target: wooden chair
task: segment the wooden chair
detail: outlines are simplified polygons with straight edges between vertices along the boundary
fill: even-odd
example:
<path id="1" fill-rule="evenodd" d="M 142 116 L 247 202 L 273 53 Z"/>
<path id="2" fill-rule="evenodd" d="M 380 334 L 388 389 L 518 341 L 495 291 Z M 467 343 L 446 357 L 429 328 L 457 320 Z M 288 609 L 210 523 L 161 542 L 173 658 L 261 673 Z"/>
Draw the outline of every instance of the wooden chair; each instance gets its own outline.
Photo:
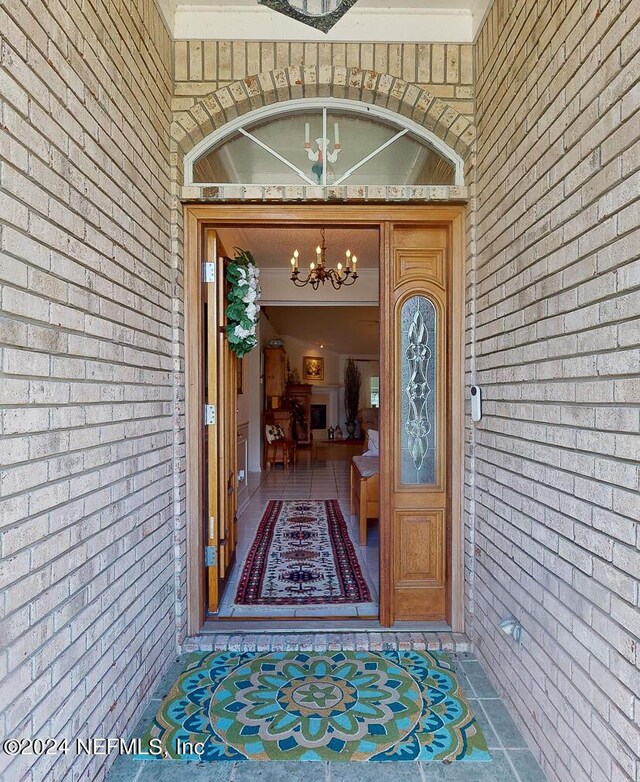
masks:
<path id="1" fill-rule="evenodd" d="M 271 466 L 279 463 L 282 464 L 284 469 L 288 469 L 290 465 L 296 465 L 296 442 L 287 435 L 280 424 L 275 423 L 272 416 L 265 416 L 264 437 L 264 461 L 266 470 L 270 470 Z"/>

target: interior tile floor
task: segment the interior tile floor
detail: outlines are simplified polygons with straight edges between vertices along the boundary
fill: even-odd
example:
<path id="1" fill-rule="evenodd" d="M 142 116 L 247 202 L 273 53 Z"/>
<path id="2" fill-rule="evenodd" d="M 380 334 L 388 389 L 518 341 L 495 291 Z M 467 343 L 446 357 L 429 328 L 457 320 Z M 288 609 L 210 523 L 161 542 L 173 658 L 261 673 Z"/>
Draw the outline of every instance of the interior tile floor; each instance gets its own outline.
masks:
<path id="1" fill-rule="evenodd" d="M 341 618 L 377 618 L 379 611 L 379 538 L 377 521 L 371 519 L 368 524 L 368 538 L 366 547 L 359 546 L 359 532 L 357 516 L 350 517 L 350 453 L 345 446 L 298 449 L 297 465 L 286 470 L 277 465 L 268 471 L 250 474 L 249 485 L 251 496 L 247 506 L 238 517 L 238 535 L 235 565 L 224 590 L 217 617 L 232 619 L 252 617 L 298 618 L 303 617 L 313 618 L 332 617 Z M 337 498 L 371 593 L 371 603 L 298 606 L 238 605 L 235 600 L 238 584 L 245 561 L 255 537 L 261 519 L 270 500 L 332 499 Z"/>
<path id="2" fill-rule="evenodd" d="M 481 725 L 492 757 L 492 762 L 475 763 L 471 762 L 434 763 L 406 762 L 383 763 L 369 762 L 333 763 L 301 762 L 259 762 L 253 761 L 193 763 L 181 761 L 142 761 L 122 755 L 117 758 L 107 778 L 108 782 L 225 782 L 546 782 L 546 778 L 502 701 L 486 676 L 480 663 L 470 654 L 454 655 L 460 682 Z M 140 737 L 150 724 L 162 700 L 182 670 L 183 658 L 177 660 L 162 680 L 132 736 Z"/>

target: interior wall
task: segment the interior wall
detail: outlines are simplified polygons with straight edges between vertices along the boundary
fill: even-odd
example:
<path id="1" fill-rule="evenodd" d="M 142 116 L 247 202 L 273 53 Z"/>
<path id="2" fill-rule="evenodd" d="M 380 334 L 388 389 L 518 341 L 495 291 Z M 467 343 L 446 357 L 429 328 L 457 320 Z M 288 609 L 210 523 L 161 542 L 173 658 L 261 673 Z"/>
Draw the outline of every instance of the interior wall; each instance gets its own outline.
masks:
<path id="1" fill-rule="evenodd" d="M 484 390 L 484 418 L 475 429 L 475 485 L 472 508 L 475 513 L 473 616 L 469 630 L 498 690 L 510 704 L 521 729 L 534 742 L 549 780 L 583 782 L 639 779 L 639 643 L 640 504 L 638 464 L 638 341 L 640 122 L 638 98 L 640 3 L 496 0 L 481 32 L 476 48 L 478 142 L 475 174 L 477 178 L 476 255 L 470 262 L 475 286 L 475 380 Z M 521 646 L 498 630 L 500 620 L 512 614 L 523 624 Z"/>
<path id="2" fill-rule="evenodd" d="M 335 386 L 340 385 L 342 381 L 339 371 L 339 364 L 340 358 L 339 354 L 326 348 L 322 349 L 316 344 L 306 342 L 289 334 L 281 334 L 287 354 L 291 371 L 297 370 L 300 383 L 309 383 L 312 387 L 325 386 Z M 303 356 L 311 356 L 324 358 L 324 376 L 323 380 L 311 379 L 305 379 L 303 375 Z"/>
<path id="3" fill-rule="evenodd" d="M 370 377 L 379 375 L 379 361 L 377 355 L 361 354 L 348 355 L 334 352 L 285 334 L 281 334 L 292 370 L 297 369 L 301 382 L 312 385 L 312 403 L 327 403 L 327 427 L 339 425 L 346 437 L 346 417 L 344 409 L 344 373 L 347 360 L 351 357 L 355 359 L 362 376 L 360 407 L 369 407 L 370 395 Z M 303 356 L 316 356 L 324 358 L 324 380 L 304 380 L 302 373 Z"/>
<path id="4" fill-rule="evenodd" d="M 260 312 L 259 329 L 259 338 L 258 345 L 252 352 L 257 354 L 258 363 L 259 395 L 258 405 L 252 405 L 252 425 L 250 429 L 250 444 L 251 464 L 255 465 L 257 459 L 258 469 L 262 469 L 263 453 L 263 443 L 264 439 L 262 425 L 265 408 L 264 389 L 264 368 L 262 356 L 263 351 L 268 345 L 269 340 L 276 338 L 278 334 L 269 320 L 264 310 Z M 253 470 L 254 466 L 249 468 Z"/>
<path id="5" fill-rule="evenodd" d="M 169 219 L 170 185 L 169 148 L 172 50 L 169 36 L 152 0 L 121 4 L 16 2 L 2 4 L 0 203 L 2 212 L 0 277 L 2 369 L 0 387 L 3 468 L 0 477 L 1 586 L 0 735 L 61 738 L 127 736 L 175 651 L 173 285 Z M 115 755 L 70 753 L 0 755 L 0 777 L 13 780 L 99 778 Z"/>
<path id="6" fill-rule="evenodd" d="M 243 387 L 244 393 L 238 397 L 238 417 L 239 423 L 249 422 L 249 438 L 248 463 L 250 471 L 260 471 L 261 467 L 261 407 L 263 392 L 262 378 L 260 373 L 261 363 L 260 335 L 262 327 L 259 322 L 258 329 L 258 346 L 243 358 L 243 370 L 244 378 Z M 242 415 L 243 420 L 239 421 Z"/>

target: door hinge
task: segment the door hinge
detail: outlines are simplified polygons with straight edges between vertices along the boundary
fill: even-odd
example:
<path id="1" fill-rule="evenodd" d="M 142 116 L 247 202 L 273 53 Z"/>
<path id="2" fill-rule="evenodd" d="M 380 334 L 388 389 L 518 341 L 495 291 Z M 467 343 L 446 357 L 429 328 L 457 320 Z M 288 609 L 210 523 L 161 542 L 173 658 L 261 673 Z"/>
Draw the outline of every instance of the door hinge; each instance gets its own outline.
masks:
<path id="1" fill-rule="evenodd" d="M 204 409 L 204 421 L 205 425 L 215 425 L 216 421 L 216 410 L 215 405 L 205 404 Z"/>
<path id="2" fill-rule="evenodd" d="M 205 546 L 205 566 L 209 567 L 215 565 L 217 560 L 217 551 L 215 546 Z"/>
<path id="3" fill-rule="evenodd" d="M 215 283 L 216 279 L 216 271 L 215 262 L 204 262 L 202 265 L 203 282 L 208 283 Z"/>

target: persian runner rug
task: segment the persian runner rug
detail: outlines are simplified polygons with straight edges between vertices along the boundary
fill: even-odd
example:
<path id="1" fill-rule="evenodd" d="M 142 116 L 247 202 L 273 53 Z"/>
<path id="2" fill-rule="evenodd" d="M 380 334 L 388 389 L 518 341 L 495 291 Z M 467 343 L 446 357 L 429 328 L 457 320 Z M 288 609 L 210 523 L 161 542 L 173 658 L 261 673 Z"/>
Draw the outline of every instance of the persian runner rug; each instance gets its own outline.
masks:
<path id="1" fill-rule="evenodd" d="M 287 501 L 271 501 L 263 515 L 239 582 L 235 603 L 247 605 L 292 605 L 366 603 L 372 599 L 337 499 L 324 500 Z"/>
<path id="2" fill-rule="evenodd" d="M 206 761 L 268 760 L 327 761 L 491 761 L 487 745 L 459 683 L 452 663 L 446 652 L 410 651 L 246 652 L 191 653 L 184 670 L 163 701 L 153 721 L 140 741 L 138 759 L 172 759 Z"/>

